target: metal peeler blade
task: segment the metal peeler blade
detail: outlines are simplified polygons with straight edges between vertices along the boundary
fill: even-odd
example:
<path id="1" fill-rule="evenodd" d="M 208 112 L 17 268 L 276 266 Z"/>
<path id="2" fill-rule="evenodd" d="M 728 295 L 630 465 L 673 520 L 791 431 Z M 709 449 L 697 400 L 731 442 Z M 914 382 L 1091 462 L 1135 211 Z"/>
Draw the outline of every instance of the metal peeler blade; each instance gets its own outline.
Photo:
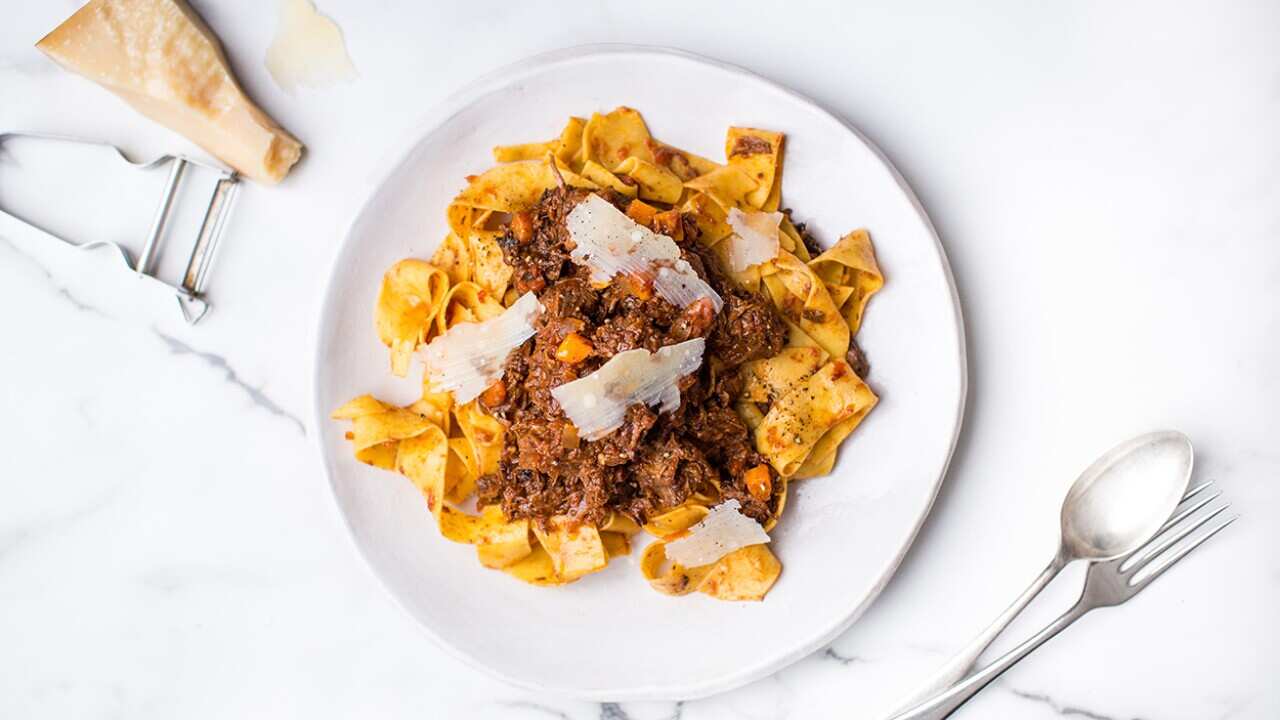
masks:
<path id="1" fill-rule="evenodd" d="M 65 136 L 23 132 L 0 132 L 0 151 L 7 140 L 22 139 L 73 144 L 97 148 L 106 148 L 130 167 L 146 171 L 168 166 L 169 172 L 160 202 L 136 263 L 132 261 L 127 250 L 114 242 L 92 242 L 80 244 L 57 236 L 0 208 L 0 227 L 15 223 L 27 232 L 56 240 L 81 250 L 91 250 L 104 246 L 112 248 L 120 257 L 125 267 L 146 282 L 159 284 L 173 293 L 184 318 L 189 324 L 194 324 L 204 317 L 210 306 L 204 295 L 209 269 L 235 199 L 239 178 L 236 172 L 218 165 L 178 155 L 165 155 L 146 162 L 137 162 L 131 159 L 118 147 L 104 142 Z M 168 220 L 185 171 L 188 166 L 195 166 L 217 173 L 217 178 L 181 282 L 177 285 L 166 282 L 153 274 L 151 266 Z"/>

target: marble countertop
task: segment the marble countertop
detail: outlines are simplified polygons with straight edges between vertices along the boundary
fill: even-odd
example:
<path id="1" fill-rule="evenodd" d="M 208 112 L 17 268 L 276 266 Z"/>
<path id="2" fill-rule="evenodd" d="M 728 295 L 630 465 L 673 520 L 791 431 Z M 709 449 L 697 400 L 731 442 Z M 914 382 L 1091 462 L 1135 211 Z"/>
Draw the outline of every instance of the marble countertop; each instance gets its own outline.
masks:
<path id="1" fill-rule="evenodd" d="M 249 92 L 309 146 L 307 158 L 281 187 L 245 186 L 209 289 L 214 311 L 194 329 L 94 261 L 15 236 L 0 237 L 1 446 L 8 460 L 0 479 L 0 718 L 416 717 L 626 719 L 874 718 L 994 617 L 1039 571 L 1054 549 L 1058 504 L 1075 475 L 1100 451 L 1135 433 L 1168 426 L 1186 431 L 1198 446 L 1197 478 L 1217 481 L 1243 519 L 1129 605 L 1086 617 L 976 698 L 957 718 L 1205 719 L 1280 718 L 1280 414 L 1280 7 L 1273 3 L 855 3 L 740 4 L 735 11 L 688 2 L 586 3 L 559 14 L 542 4 L 321 1 L 343 29 L 360 78 L 350 84 L 289 96 L 273 84 L 262 63 L 277 20 L 271 3 L 227 0 L 194 3 L 222 38 Z M 476 75 L 537 51 L 600 40 L 672 45 L 744 65 L 815 98 L 858 125 L 897 165 L 920 196 L 947 247 L 966 314 L 971 388 L 964 432 L 937 506 L 899 572 L 866 615 L 830 647 L 753 686 L 686 703 L 588 704 L 508 688 L 435 648 L 378 585 L 345 534 L 308 435 L 311 343 L 321 289 L 334 251 L 380 168 L 435 103 Z M 0 129 L 71 133 L 113 141 L 140 155 L 196 151 L 87 82 L 58 69 L 31 46 L 79 3 L 12 3 L 0 25 Z M 121 220 L 111 183 L 61 159 L 39 167 L 0 158 L 0 200 L 75 238 L 110 234 Z M 1009 633 L 1006 647 L 1069 605 L 1083 574 L 1067 572 Z"/>

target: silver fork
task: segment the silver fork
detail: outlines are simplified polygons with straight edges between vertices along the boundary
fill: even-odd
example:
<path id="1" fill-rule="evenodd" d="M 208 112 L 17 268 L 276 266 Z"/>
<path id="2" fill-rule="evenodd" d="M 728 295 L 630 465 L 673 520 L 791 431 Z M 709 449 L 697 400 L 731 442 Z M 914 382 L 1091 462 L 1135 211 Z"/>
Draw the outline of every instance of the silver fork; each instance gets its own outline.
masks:
<path id="1" fill-rule="evenodd" d="M 1169 519 L 1151 540 L 1131 553 L 1112 560 L 1090 563 L 1081 596 L 1074 606 L 1035 635 L 984 668 L 947 690 L 895 716 L 890 720 L 941 720 L 949 716 L 974 695 L 1031 652 L 1087 613 L 1097 608 L 1120 605 L 1136 595 L 1185 556 L 1236 520 L 1238 515 L 1221 520 L 1186 544 L 1177 546 L 1223 513 L 1230 506 L 1225 504 L 1199 512 L 1220 496 L 1222 492 L 1206 493 L 1212 480 L 1189 491 Z"/>

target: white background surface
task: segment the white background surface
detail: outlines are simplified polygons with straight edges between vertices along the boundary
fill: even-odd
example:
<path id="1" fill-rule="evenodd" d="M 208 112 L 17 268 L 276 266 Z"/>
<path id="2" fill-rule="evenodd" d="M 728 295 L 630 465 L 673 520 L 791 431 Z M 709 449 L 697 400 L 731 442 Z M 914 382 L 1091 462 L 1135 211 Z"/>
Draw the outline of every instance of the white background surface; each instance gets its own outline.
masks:
<path id="1" fill-rule="evenodd" d="M 7 461 L 0 478 L 0 717 L 210 717 L 755 718 L 870 717 L 928 674 L 1021 590 L 1053 552 L 1058 502 L 1078 470 L 1115 441 L 1155 427 L 1180 427 L 1197 443 L 1200 479 L 1216 479 L 1245 517 L 1128 606 L 1089 616 L 1017 667 L 958 714 L 968 718 L 1273 718 L 1280 715 L 1280 530 L 1280 422 L 1280 170 L 1280 7 L 1273 3 L 857 4 L 843 10 L 797 2 L 725 9 L 686 3 L 585 3 L 564 11 L 505 3 L 321 3 L 344 28 L 360 78 L 350 85 L 288 97 L 274 86 L 261 65 L 276 19 L 248 0 L 196 3 L 223 39 L 250 93 L 309 146 L 307 159 L 281 188 L 245 187 L 211 284 L 214 313 L 196 329 L 185 328 L 167 305 L 147 307 L 103 266 L 11 238 L 0 241 L 0 439 Z M 970 358 L 969 415 L 958 452 L 931 521 L 879 602 L 830 649 L 745 689 L 690 703 L 595 705 L 512 691 L 434 648 L 376 584 L 343 532 L 306 434 L 311 330 L 328 261 L 377 171 L 432 105 L 475 75 L 545 48 L 609 40 L 673 45 L 741 64 L 809 95 L 854 122 L 891 157 L 921 197 L 948 249 L 966 313 Z M 0 17 L 0 128 L 67 132 L 113 140 L 143 155 L 188 148 L 89 83 L 58 70 L 30 46 L 77 5 L 6 1 Z M 104 229 L 66 188 L 32 209 L 78 238 Z M 1010 635 L 1023 636 L 1070 601 L 1080 573 L 1068 574 Z M 16 178 L 34 168 L 0 163 L 0 204 L 28 200 L 36 187 Z"/>

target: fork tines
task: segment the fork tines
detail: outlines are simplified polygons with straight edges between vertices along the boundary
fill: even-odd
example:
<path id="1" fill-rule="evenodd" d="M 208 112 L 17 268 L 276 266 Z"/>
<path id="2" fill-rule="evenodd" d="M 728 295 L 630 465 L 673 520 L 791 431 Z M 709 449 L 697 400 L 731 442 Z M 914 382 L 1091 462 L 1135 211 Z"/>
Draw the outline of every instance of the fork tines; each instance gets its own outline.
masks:
<path id="1" fill-rule="evenodd" d="M 1213 481 L 1209 480 L 1188 491 L 1169 519 L 1149 541 L 1125 557 L 1119 567 L 1120 572 L 1128 576 L 1128 585 L 1135 588 L 1147 585 L 1188 554 L 1236 520 L 1240 515 L 1234 515 L 1220 519 L 1206 530 L 1203 529 L 1230 507 L 1228 502 L 1215 502 L 1222 494 L 1220 490 L 1212 489 Z"/>

